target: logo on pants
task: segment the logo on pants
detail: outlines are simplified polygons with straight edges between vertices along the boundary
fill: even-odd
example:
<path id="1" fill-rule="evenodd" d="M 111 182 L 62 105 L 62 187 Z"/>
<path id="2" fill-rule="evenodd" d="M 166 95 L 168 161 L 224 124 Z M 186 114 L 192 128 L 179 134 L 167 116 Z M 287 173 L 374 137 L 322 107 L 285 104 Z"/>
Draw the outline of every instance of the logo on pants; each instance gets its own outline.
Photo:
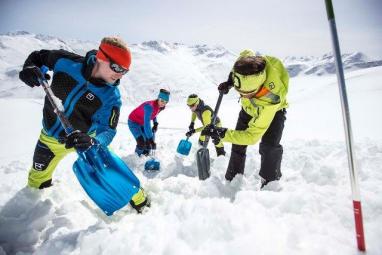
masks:
<path id="1" fill-rule="evenodd" d="M 40 171 L 44 170 L 44 168 L 45 164 L 41 163 L 39 163 L 35 162 L 34 165 L 34 169 L 37 169 L 35 170 Z"/>

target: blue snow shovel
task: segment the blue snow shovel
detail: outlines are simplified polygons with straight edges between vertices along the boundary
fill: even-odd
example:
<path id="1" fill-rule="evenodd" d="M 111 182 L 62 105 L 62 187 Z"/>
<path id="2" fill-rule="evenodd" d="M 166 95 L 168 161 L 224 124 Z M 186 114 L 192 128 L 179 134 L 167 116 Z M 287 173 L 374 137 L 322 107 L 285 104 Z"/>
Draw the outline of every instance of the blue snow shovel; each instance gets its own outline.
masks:
<path id="1" fill-rule="evenodd" d="M 189 155 L 192 145 L 193 144 L 189 141 L 189 137 L 188 135 L 186 139 L 182 139 L 179 143 L 177 148 L 177 152 L 182 155 L 186 155 L 185 156 Z"/>
<path id="2" fill-rule="evenodd" d="M 146 162 L 144 168 L 147 171 L 159 171 L 160 169 L 160 163 L 159 161 L 155 159 L 155 150 L 151 150 L 150 155 L 151 158 L 147 161 Z"/>
<path id="3" fill-rule="evenodd" d="M 116 211 L 125 206 L 131 200 L 132 196 L 138 192 L 140 187 L 140 183 L 138 179 L 131 170 L 118 156 L 113 153 L 105 146 L 97 144 L 84 151 L 77 150 L 78 157 L 73 166 L 73 170 L 79 182 L 85 191 L 89 196 L 106 215 L 110 216 Z M 60 99 L 55 96 L 46 79 L 40 79 L 40 83 L 46 93 L 47 97 L 54 109 L 66 133 L 69 134 L 75 131 L 72 125 L 64 114 L 65 111 Z M 45 65 L 40 69 L 44 75 L 49 70 Z"/>

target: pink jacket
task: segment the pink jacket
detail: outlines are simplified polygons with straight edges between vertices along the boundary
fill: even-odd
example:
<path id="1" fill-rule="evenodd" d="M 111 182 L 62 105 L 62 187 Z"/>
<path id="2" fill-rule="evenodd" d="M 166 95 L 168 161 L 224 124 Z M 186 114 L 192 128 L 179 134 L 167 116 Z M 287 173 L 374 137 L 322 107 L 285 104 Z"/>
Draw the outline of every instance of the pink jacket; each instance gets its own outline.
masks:
<path id="1" fill-rule="evenodd" d="M 148 120 L 154 120 L 158 114 L 160 110 L 158 105 L 157 100 L 150 100 L 152 101 L 147 101 L 138 106 L 138 107 L 131 112 L 128 118 L 130 120 L 138 124 L 143 126 L 145 123 L 145 119 Z"/>

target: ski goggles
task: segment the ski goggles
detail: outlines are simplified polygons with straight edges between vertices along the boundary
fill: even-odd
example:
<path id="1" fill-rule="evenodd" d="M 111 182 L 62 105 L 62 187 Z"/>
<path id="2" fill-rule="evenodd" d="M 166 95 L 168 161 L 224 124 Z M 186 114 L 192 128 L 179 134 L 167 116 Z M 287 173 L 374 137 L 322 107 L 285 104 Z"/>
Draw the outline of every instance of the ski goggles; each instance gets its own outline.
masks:
<path id="1" fill-rule="evenodd" d="M 193 108 L 196 104 L 197 106 L 197 103 L 192 103 L 194 104 L 188 105 L 189 108 Z"/>
<path id="2" fill-rule="evenodd" d="M 122 67 L 113 61 L 111 57 L 103 50 L 101 49 L 103 48 L 99 48 L 99 49 L 106 57 L 109 61 L 109 65 L 110 69 L 116 73 L 122 74 L 122 75 L 126 74 L 129 70 Z"/>

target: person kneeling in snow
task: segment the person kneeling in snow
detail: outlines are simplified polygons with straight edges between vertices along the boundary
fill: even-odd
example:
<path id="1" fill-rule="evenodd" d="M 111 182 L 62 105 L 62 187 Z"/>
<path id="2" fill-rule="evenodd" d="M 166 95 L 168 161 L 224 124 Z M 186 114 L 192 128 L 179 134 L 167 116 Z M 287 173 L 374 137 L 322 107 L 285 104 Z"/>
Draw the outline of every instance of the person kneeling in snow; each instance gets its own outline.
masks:
<path id="1" fill-rule="evenodd" d="M 157 99 L 145 102 L 140 105 L 136 108 L 129 114 L 128 121 L 128 125 L 131 132 L 136 140 L 137 143 L 135 151 L 138 156 L 145 155 L 145 156 L 149 155 L 150 151 L 156 149 L 155 134 L 158 128 L 157 116 L 165 107 L 169 100 L 170 92 L 161 88 Z M 153 125 L 151 128 L 151 119 L 153 121 Z"/>
<path id="2" fill-rule="evenodd" d="M 226 95 L 233 86 L 240 95 L 242 108 L 240 112 L 235 130 L 224 128 L 220 128 L 214 125 L 207 126 L 202 132 L 203 135 L 210 135 L 215 143 L 224 142 L 228 142 L 232 143 L 232 150 L 230 159 L 225 178 L 230 181 L 238 174 L 244 174 L 247 145 L 251 145 L 256 143 L 261 139 L 259 150 L 261 157 L 261 165 L 259 174 L 262 178 L 261 189 L 270 182 L 281 179 L 282 174 L 280 169 L 283 151 L 283 148 L 280 143 L 284 126 L 286 111 L 288 104 L 286 98 L 288 90 L 289 76 L 287 71 L 281 62 L 276 58 L 268 56 L 256 56 L 251 50 L 244 50 L 235 63 L 227 81 L 220 84 L 218 89 Z"/>
<path id="3" fill-rule="evenodd" d="M 196 94 L 191 94 L 187 100 L 187 104 L 192 112 L 191 118 L 191 122 L 189 126 L 189 130 L 186 134 L 187 137 L 190 137 L 194 133 L 202 131 L 207 125 L 211 124 L 214 112 L 211 107 L 205 104 L 204 101 L 199 98 Z M 217 156 L 224 156 L 225 152 L 224 147 L 222 142 L 220 142 L 214 145 L 216 150 Z M 197 117 L 201 121 L 203 126 L 194 130 L 195 120 Z M 199 140 L 199 145 L 203 146 L 205 139 L 205 135 L 200 135 Z M 219 118 L 217 116 L 216 123 L 216 127 L 221 127 L 221 123 Z"/>
<path id="4" fill-rule="evenodd" d="M 65 114 L 76 131 L 67 136 L 47 97 L 46 96 L 43 111 L 43 127 L 34 152 L 33 164 L 28 177 L 28 186 L 40 189 L 52 186 L 52 175 L 58 163 L 69 153 L 75 149 L 85 150 L 98 143 L 106 146 L 110 144 L 116 133 L 121 104 L 120 93 L 118 87 L 120 80 L 128 71 L 131 61 L 131 54 L 125 42 L 117 37 L 106 37 L 102 39 L 98 50 L 89 51 L 85 57 L 63 50 L 42 50 L 32 52 L 26 60 L 22 70 L 19 74 L 19 78 L 30 87 L 39 86 L 39 79 L 43 78 L 40 68 L 44 65 L 54 72 L 51 88 L 54 93 L 62 102 Z M 131 204 L 139 213 L 148 203 L 148 199 L 141 188 L 132 198 Z"/>

